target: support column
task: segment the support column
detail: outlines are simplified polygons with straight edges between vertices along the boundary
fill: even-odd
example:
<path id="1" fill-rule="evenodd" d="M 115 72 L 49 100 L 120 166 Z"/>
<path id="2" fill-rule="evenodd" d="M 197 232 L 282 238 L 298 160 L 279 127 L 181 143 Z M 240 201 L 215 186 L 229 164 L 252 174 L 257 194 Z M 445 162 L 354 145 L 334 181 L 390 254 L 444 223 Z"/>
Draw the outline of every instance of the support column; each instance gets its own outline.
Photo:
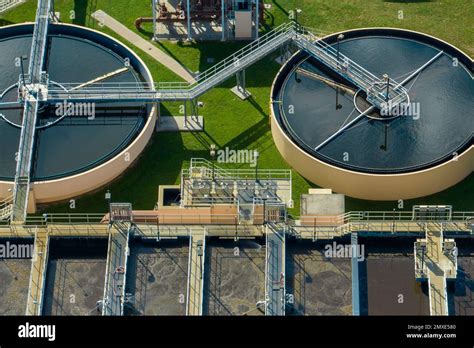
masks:
<path id="1" fill-rule="evenodd" d="M 189 101 L 185 100 L 184 101 L 184 105 L 183 109 L 184 115 L 184 125 L 186 129 L 187 127 L 187 102 Z"/>
<path id="2" fill-rule="evenodd" d="M 197 99 L 189 100 L 185 99 L 177 101 L 183 103 L 179 105 L 179 115 L 173 116 L 159 116 L 159 123 L 157 123 L 157 131 L 161 132 L 196 131 L 202 131 L 204 128 L 204 121 L 203 117 L 198 115 L 198 103 Z M 189 117 L 188 102 L 190 103 L 191 113 L 191 117 Z"/>
<path id="3" fill-rule="evenodd" d="M 155 127 L 157 131 L 160 127 L 161 121 L 161 102 L 157 102 L 155 105 L 156 109 L 156 125 Z"/>
<path id="4" fill-rule="evenodd" d="M 196 121 L 197 120 L 199 115 L 198 108 L 198 103 L 197 99 L 192 99 L 191 101 L 190 99 L 191 107 L 191 116 L 192 120 Z"/>
<path id="5" fill-rule="evenodd" d="M 186 10 L 187 12 L 187 23 L 188 39 L 189 41 L 192 40 L 192 35 L 191 33 L 192 29 L 191 25 L 192 25 L 191 21 L 190 8 L 190 0 L 187 0 Z"/>
<path id="6" fill-rule="evenodd" d="M 152 0 L 152 4 L 153 10 L 152 8 L 153 22 L 153 35 L 152 40 L 156 40 L 156 33 L 157 27 L 156 29 L 157 22 L 156 17 L 157 19 L 157 13 L 156 8 L 157 4 L 156 1 L 158 0 Z"/>
<path id="7" fill-rule="evenodd" d="M 247 91 L 246 86 L 246 81 L 245 70 L 244 70 L 237 72 L 236 76 L 237 84 L 233 89 L 232 87 L 232 92 L 237 95 L 237 96 L 243 100 L 247 99 L 251 96 L 250 92 Z"/>
<path id="8" fill-rule="evenodd" d="M 226 14 L 225 16 L 226 11 L 225 7 L 226 3 L 226 0 L 221 0 L 221 13 L 222 31 L 222 36 L 221 40 L 224 41 L 226 40 L 226 34 L 225 36 L 226 26 Z"/>
<path id="9" fill-rule="evenodd" d="M 256 29 L 255 38 L 256 39 L 260 38 L 259 37 L 259 5 L 260 0 L 255 0 L 256 2 L 256 21 L 255 19 L 256 26 L 255 31 Z"/>

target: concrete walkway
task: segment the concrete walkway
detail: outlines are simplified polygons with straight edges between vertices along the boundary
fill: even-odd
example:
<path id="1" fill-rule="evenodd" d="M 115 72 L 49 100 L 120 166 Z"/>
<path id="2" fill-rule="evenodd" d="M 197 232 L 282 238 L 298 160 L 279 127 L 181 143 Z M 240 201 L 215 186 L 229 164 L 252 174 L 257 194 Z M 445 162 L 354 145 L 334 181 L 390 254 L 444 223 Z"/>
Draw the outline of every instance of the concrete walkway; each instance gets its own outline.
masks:
<path id="1" fill-rule="evenodd" d="M 178 75 L 186 81 L 191 83 L 194 82 L 194 77 L 185 67 L 151 43 L 144 39 L 103 11 L 99 10 L 92 14 L 92 17 L 131 43 L 145 52 L 153 58 Z"/>

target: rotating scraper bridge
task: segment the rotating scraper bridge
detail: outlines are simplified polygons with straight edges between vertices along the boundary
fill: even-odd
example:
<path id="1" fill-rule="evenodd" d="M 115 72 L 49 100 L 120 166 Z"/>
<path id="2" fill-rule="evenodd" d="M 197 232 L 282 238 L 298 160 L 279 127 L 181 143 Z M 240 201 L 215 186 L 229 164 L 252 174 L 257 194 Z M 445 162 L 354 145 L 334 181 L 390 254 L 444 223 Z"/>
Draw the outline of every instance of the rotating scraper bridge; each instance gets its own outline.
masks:
<path id="1" fill-rule="evenodd" d="M 190 100 L 195 104 L 196 98 L 235 74 L 242 73 L 247 67 L 276 49 L 292 42 L 364 92 L 372 108 L 394 107 L 409 102 L 409 96 L 403 85 L 423 69 L 430 61 L 400 83 L 386 78 L 380 79 L 318 38 L 313 32 L 294 23 L 285 24 L 266 34 L 199 76 L 192 84 L 174 83 L 141 84 L 111 83 L 76 84 L 51 82 L 43 68 L 48 45 L 48 32 L 53 4 L 53 0 L 39 0 L 33 37 L 28 73 L 19 77 L 19 100 L 13 103 L 23 106 L 24 111 L 12 204 L 0 205 L 3 220 L 0 225 L 0 237 L 35 237 L 26 315 L 41 315 L 48 256 L 49 241 L 51 237 L 105 237 L 109 239 L 107 266 L 102 304 L 102 315 L 123 315 L 126 298 L 125 288 L 130 239 L 134 237 L 159 239 L 164 238 L 189 237 L 190 242 L 186 314 L 191 315 L 202 315 L 203 275 L 206 271 L 202 262 L 208 237 L 241 238 L 266 238 L 265 297 L 262 301 L 267 315 L 284 315 L 288 298 L 285 282 L 285 245 L 287 237 L 316 240 L 333 238 L 350 234 L 355 243 L 358 235 L 413 235 L 425 238 L 428 248 L 421 248 L 418 254 L 429 259 L 417 268 L 430 282 L 430 307 L 432 315 L 447 314 L 446 276 L 452 273 L 452 264 L 442 265 L 451 271 L 437 274 L 432 270 L 441 262 L 446 235 L 473 234 L 473 213 L 451 212 L 439 215 L 421 215 L 414 212 L 353 212 L 342 215 L 322 217 L 305 216 L 292 220 L 286 215 L 286 209 L 291 203 L 291 171 L 266 172 L 263 179 L 248 180 L 248 175 L 238 171 L 218 170 L 204 161 L 193 161 L 188 176 L 182 176 L 181 191 L 182 202 L 192 202 L 200 197 L 187 197 L 186 180 L 200 181 L 199 189 L 208 188 L 215 193 L 217 178 L 233 189 L 232 200 L 209 204 L 215 208 L 226 206 L 225 214 L 197 208 L 192 214 L 173 216 L 158 212 L 134 212 L 130 204 L 112 204 L 109 215 L 45 215 L 41 217 L 27 216 L 28 194 L 38 109 L 41 104 L 61 102 L 150 102 Z M 271 196 L 265 200 L 256 198 L 262 191 Z M 354 314 L 358 314 L 358 305 L 353 303 Z M 353 274 L 358 271 L 353 261 Z M 354 302 L 359 294 L 353 294 Z"/>

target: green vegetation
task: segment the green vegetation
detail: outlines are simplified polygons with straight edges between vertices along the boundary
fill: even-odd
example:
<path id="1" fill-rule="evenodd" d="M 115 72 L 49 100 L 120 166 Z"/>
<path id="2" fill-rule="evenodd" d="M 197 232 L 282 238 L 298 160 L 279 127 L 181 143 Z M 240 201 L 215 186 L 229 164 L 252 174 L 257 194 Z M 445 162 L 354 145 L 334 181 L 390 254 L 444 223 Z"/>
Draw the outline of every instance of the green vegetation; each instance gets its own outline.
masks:
<path id="1" fill-rule="evenodd" d="M 105 191 L 111 189 L 113 201 L 130 201 L 138 209 L 151 209 L 157 199 L 157 185 L 177 183 L 182 168 L 186 167 L 191 157 L 209 157 L 209 144 L 237 149 L 258 149 L 260 153 L 259 168 L 288 168 L 275 146 L 270 132 L 268 111 L 270 86 L 279 67 L 274 61 L 275 54 L 247 69 L 247 85 L 253 97 L 243 103 L 229 90 L 236 82 L 232 79 L 199 98 L 204 104 L 199 113 L 205 116 L 205 131 L 200 133 L 160 133 L 154 135 L 152 141 L 138 161 L 117 180 L 96 192 L 79 198 L 76 203 L 76 210 L 72 211 L 67 203 L 42 207 L 49 212 L 100 212 L 106 210 Z M 432 34 L 448 41 L 474 56 L 474 28 L 471 17 L 474 12 L 474 2 L 469 0 L 422 1 L 383 0 L 354 1 L 345 0 L 265 0 L 273 6 L 266 14 L 267 21 L 265 30 L 287 21 L 288 11 L 297 7 L 303 9 L 299 19 L 302 24 L 330 32 L 359 27 L 386 26 L 406 28 Z M 61 21 L 90 27 L 102 31 L 123 41 L 114 33 L 105 28 L 101 28 L 89 15 L 100 8 L 135 31 L 134 22 L 137 17 L 151 16 L 151 2 L 146 0 L 56 0 L 56 11 L 61 12 Z M 209 67 L 206 59 L 213 58 L 217 62 L 239 48 L 243 43 L 200 42 L 184 43 L 160 42 L 158 46 L 193 71 L 202 71 Z M 474 210 L 474 174 L 456 186 L 435 195 L 405 202 L 404 209 L 411 209 L 412 204 L 452 204 L 456 210 Z M 36 1 L 29 0 L 25 4 L 15 8 L 0 17 L 0 24 L 4 25 L 34 20 Z M 178 81 L 178 77 L 143 52 L 130 45 L 149 67 L 156 81 Z M 346 210 L 391 210 L 397 207 L 397 202 L 375 202 L 346 198 Z M 293 212 L 297 214 L 299 210 L 299 195 L 315 186 L 293 171 L 295 208 Z M 163 114 L 177 114 L 177 103 L 168 103 L 163 106 Z M 151 36 L 151 27 L 146 26 L 140 34 L 147 39 Z M 70 10 L 75 10 L 75 19 L 69 19 Z M 403 19 L 398 19 L 399 11 L 403 11 Z"/>

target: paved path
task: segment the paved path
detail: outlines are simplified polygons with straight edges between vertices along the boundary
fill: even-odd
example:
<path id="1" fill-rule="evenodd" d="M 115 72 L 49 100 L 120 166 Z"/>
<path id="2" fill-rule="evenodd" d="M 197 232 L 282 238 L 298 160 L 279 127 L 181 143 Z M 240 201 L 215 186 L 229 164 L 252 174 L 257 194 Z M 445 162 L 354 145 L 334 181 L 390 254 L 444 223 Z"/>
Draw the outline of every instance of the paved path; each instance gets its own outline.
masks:
<path id="1" fill-rule="evenodd" d="M 188 82 L 194 82 L 194 77 L 184 66 L 151 43 L 144 39 L 140 36 L 103 11 L 99 10 L 92 14 L 92 17 L 131 43 L 145 52 L 153 58 L 178 75 Z"/>

